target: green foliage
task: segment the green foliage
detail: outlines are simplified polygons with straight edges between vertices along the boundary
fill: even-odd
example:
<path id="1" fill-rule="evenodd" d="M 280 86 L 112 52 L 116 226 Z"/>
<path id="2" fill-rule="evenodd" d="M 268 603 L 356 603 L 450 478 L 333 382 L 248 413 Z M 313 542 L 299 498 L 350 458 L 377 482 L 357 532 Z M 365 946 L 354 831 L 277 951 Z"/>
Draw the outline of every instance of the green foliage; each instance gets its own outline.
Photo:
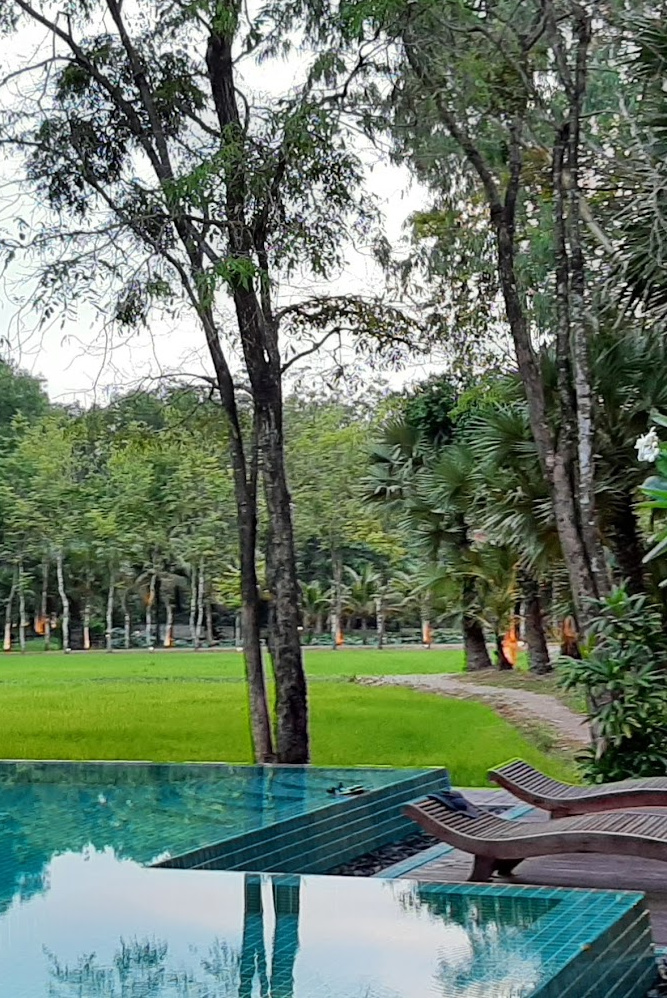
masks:
<path id="1" fill-rule="evenodd" d="M 652 539 L 654 545 L 644 558 L 646 562 L 658 559 L 667 552 L 667 447 L 663 442 L 656 460 L 656 474 L 648 478 L 642 485 L 642 492 L 649 498 L 642 506 L 652 512 L 657 529 Z M 654 422 L 663 427 L 667 427 L 667 419 L 660 414 L 655 412 L 651 415 Z M 667 587 L 667 577 L 662 584 Z"/>
<path id="2" fill-rule="evenodd" d="M 580 759 L 583 772 L 587 779 L 599 782 L 634 777 L 663 776 L 667 769 L 667 642 L 659 610 L 651 605 L 645 596 L 629 596 L 623 588 L 616 588 L 609 597 L 596 603 L 580 660 L 565 658 L 561 659 L 560 673 L 562 685 L 567 690 L 575 689 L 585 694 L 593 727 L 600 738 L 597 746 L 585 752 Z"/>

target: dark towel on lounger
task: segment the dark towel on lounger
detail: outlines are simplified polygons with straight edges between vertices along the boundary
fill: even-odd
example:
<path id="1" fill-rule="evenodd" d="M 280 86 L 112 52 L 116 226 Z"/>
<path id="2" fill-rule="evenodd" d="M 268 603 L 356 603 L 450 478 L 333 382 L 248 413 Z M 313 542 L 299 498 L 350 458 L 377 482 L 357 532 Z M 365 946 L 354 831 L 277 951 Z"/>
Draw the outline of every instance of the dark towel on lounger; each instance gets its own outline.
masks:
<path id="1" fill-rule="evenodd" d="M 452 811 L 462 813 L 471 818 L 478 818 L 484 813 L 468 800 L 459 792 L 455 790 L 448 790 L 440 793 L 430 793 L 429 797 L 439 802 Z"/>

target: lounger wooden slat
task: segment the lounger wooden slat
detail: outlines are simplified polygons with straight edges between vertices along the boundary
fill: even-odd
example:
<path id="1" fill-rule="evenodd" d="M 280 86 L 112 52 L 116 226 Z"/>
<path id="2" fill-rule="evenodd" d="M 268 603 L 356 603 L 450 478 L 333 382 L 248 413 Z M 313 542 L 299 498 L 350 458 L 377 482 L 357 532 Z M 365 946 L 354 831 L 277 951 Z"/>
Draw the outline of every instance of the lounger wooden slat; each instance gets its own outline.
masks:
<path id="1" fill-rule="evenodd" d="M 612 810 L 645 807 L 667 807 L 667 777 L 658 777 L 643 779 L 628 779 L 618 782 L 589 786 L 576 786 L 549 778 L 521 760 L 514 760 L 489 771 L 490 779 L 523 801 L 550 812 L 553 819 Z"/>
<path id="2" fill-rule="evenodd" d="M 504 819 L 493 814 L 484 812 L 474 818 L 453 810 L 430 797 L 405 806 L 404 813 L 416 822 L 428 833 L 471 855 L 475 858 L 470 881 L 487 881 L 496 872 L 507 876 L 525 858 L 568 853 L 594 853 L 639 856 L 667 862 L 667 815 L 657 816 L 651 814 L 612 812 L 582 815 L 543 822 L 525 822 Z"/>

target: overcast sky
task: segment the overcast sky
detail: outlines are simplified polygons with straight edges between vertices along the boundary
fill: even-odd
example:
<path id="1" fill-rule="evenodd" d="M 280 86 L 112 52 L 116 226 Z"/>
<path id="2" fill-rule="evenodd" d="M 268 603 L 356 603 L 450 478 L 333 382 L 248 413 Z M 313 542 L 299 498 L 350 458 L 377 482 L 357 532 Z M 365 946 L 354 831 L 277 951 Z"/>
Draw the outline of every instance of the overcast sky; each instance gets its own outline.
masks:
<path id="1" fill-rule="evenodd" d="M 31 289 L 28 272 L 14 268 L 4 275 L 0 287 L 0 335 L 4 343 L 3 353 L 45 380 L 52 399 L 65 402 L 77 398 L 88 403 L 104 401 L 110 390 L 133 386 L 173 372 L 211 372 L 202 334 L 194 318 L 170 322 L 154 322 L 149 330 L 129 334 L 110 329 L 104 318 L 84 303 L 77 308 L 77 316 L 65 319 L 60 315 L 40 328 L 37 315 L 30 308 Z M 384 209 L 388 236 L 393 243 L 399 243 L 407 215 L 425 204 L 425 194 L 412 184 L 407 169 L 379 161 L 376 154 L 367 156 L 369 187 Z M 330 286 L 333 292 L 375 293 L 381 285 L 381 273 L 361 248 L 349 247 L 346 267 Z M 286 91 L 292 81 L 297 82 L 302 64 L 294 58 L 277 72 L 275 63 L 245 65 L 245 84 L 257 92 Z M 16 165 L 0 159 L 0 227 L 14 224 L 16 216 L 30 219 L 30 207 L 17 184 Z M 17 65 L 17 53 L 39 58 L 51 51 L 51 45 L 44 34 L 34 29 L 22 33 L 20 44 L 12 46 L 12 54 L 0 54 L 0 78 Z M 424 365 L 419 363 L 399 375 L 388 376 L 393 385 L 423 375 Z"/>

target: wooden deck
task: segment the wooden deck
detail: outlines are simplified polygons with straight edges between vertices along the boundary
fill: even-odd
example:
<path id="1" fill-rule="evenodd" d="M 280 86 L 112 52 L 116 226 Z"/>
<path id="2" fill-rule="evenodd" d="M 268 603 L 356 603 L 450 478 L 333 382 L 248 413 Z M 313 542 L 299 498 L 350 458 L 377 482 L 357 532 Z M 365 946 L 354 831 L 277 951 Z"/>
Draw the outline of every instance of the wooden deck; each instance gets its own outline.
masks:
<path id="1" fill-rule="evenodd" d="M 514 884 L 548 885 L 548 886 L 640 891 L 645 893 L 651 915 L 655 944 L 667 948 L 667 864 L 638 858 L 592 854 L 570 854 L 525 860 L 511 878 L 497 880 Z M 424 881 L 459 882 L 467 880 L 472 864 L 471 856 L 454 849 L 440 858 L 413 868 L 404 876 Z M 510 804 L 507 794 L 480 790 L 477 794 L 466 792 L 469 797 L 481 805 L 495 803 Z M 547 814 L 536 809 L 522 817 L 522 821 L 548 819 Z M 664 813 L 666 810 L 644 809 L 645 812 Z"/>

